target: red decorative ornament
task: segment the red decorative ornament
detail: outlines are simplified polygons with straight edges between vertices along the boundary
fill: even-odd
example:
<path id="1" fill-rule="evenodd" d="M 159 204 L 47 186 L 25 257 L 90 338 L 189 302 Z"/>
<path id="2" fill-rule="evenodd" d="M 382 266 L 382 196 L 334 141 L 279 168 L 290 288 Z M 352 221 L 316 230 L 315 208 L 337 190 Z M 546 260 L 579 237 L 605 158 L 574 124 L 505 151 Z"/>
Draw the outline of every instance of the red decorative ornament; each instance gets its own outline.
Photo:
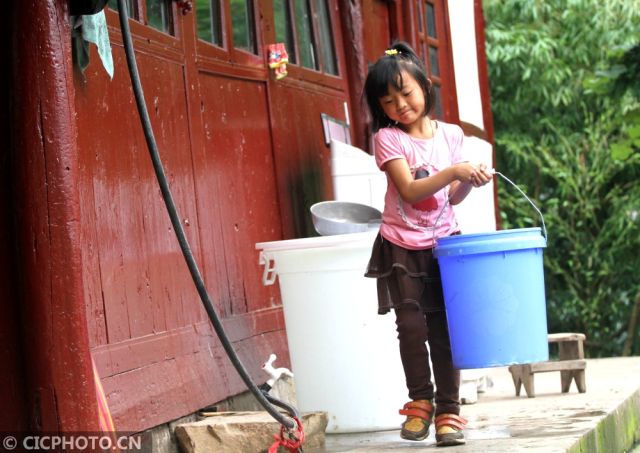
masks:
<path id="1" fill-rule="evenodd" d="M 193 10 L 193 5 L 192 1 L 175 0 L 179 9 L 180 7 L 184 16 Z"/>

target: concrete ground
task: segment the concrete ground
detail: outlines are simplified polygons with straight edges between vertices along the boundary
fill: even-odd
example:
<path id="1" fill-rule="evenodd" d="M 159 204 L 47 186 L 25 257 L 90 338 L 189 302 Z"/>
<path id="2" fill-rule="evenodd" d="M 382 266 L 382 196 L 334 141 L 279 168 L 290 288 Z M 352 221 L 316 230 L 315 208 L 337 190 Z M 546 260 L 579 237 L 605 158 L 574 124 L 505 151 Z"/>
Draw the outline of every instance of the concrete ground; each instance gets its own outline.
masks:
<path id="1" fill-rule="evenodd" d="M 640 357 L 628 358 L 588 359 L 586 371 L 586 393 L 579 394 L 573 382 L 568 393 L 561 393 L 559 372 L 539 373 L 535 375 L 536 397 L 528 398 L 523 388 L 520 396 L 516 397 L 512 379 L 506 367 L 486 370 L 494 384 L 472 405 L 463 405 L 461 415 L 469 420 L 466 431 L 467 444 L 463 446 L 442 448 L 445 453 L 466 452 L 516 452 L 521 451 L 547 453 L 560 452 L 603 453 L 638 452 L 637 445 L 640 441 Z M 311 453 L 368 452 L 414 452 L 436 449 L 434 433 L 422 442 L 404 441 L 399 436 L 399 431 L 381 432 L 346 434 L 327 434 L 325 448 L 321 450 L 316 449 Z M 312 451 L 305 448 L 305 453 Z"/>

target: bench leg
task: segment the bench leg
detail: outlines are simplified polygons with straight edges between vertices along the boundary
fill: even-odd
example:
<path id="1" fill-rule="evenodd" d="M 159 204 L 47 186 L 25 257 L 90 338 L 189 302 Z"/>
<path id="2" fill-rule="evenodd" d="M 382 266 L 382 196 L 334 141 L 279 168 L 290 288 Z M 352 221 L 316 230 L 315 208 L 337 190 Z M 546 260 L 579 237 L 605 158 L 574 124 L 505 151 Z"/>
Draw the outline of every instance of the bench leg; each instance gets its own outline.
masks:
<path id="1" fill-rule="evenodd" d="M 516 396 L 520 396 L 520 390 L 523 385 L 529 398 L 535 397 L 534 377 L 534 373 L 531 372 L 531 367 L 528 365 L 514 365 L 509 367 L 510 372 L 515 386 Z"/>
<path id="2" fill-rule="evenodd" d="M 573 372 L 571 371 L 560 371 L 561 377 L 561 389 L 562 393 L 568 393 L 570 388 L 571 383 L 573 378 Z"/>
<path id="3" fill-rule="evenodd" d="M 559 342 L 559 360 L 565 360 L 584 359 L 584 351 L 583 344 L 581 340 L 575 341 Z M 561 389 L 563 394 L 569 392 L 571 381 L 575 378 L 576 385 L 580 393 L 584 393 L 586 391 L 585 378 L 585 374 L 584 370 L 575 370 L 571 371 L 561 371 Z"/>
<path id="4" fill-rule="evenodd" d="M 579 393 L 585 393 L 586 391 L 585 370 L 579 370 L 574 372 L 574 374 L 576 385 L 578 389 Z"/>
<path id="5" fill-rule="evenodd" d="M 534 373 L 532 373 L 530 365 L 524 365 L 522 372 L 522 382 L 528 397 L 531 398 L 535 397 L 534 377 Z"/>
<path id="6" fill-rule="evenodd" d="M 572 380 L 575 380 L 577 389 L 578 389 L 579 393 L 586 393 L 585 370 L 574 370 L 572 371 L 561 371 L 561 385 L 562 393 L 568 393 L 569 391 Z"/>
<path id="7" fill-rule="evenodd" d="M 521 367 L 517 365 L 514 365 L 509 367 L 509 371 L 511 374 L 514 383 L 516 396 L 520 396 L 520 394 L 522 383 L 522 374 Z"/>

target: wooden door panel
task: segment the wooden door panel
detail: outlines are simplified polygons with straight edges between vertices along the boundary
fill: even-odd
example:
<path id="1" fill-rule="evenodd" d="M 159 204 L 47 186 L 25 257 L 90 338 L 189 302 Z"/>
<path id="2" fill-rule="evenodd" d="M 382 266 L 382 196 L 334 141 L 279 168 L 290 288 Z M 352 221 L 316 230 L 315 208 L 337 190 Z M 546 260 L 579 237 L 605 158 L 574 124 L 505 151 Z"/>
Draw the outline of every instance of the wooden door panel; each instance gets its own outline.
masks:
<path id="1" fill-rule="evenodd" d="M 344 103 L 347 97 L 343 91 L 326 89 L 311 84 L 299 83 L 287 83 L 273 83 L 271 87 L 272 111 L 272 123 L 278 180 L 278 186 L 284 234 L 286 239 L 313 236 L 317 235 L 312 224 L 309 208 L 315 202 L 332 199 L 333 195 L 332 189 L 329 147 L 325 143 L 321 121 L 322 112 L 344 121 Z"/>
<path id="2" fill-rule="evenodd" d="M 211 327 L 189 275 L 160 196 L 132 96 L 123 52 L 117 32 L 113 41 L 116 77 L 109 81 L 98 64 L 90 65 L 83 80 L 77 79 L 78 140 L 81 156 L 81 212 L 83 219 L 83 258 L 91 270 L 84 277 L 93 352 L 118 429 L 137 431 L 183 415 L 244 390 L 244 385 L 231 365 Z M 165 58 L 157 41 L 136 40 L 136 55 L 149 110 L 165 169 L 191 245 L 202 270 L 214 304 L 228 303 L 228 310 L 221 310 L 223 321 L 246 366 L 257 382 L 267 379 L 259 369 L 270 353 L 278 353 L 281 366 L 289 365 L 278 287 L 263 288 L 254 243 L 282 238 L 275 181 L 265 83 L 204 75 L 201 87 L 187 89 L 184 57 L 178 58 L 179 46 L 172 45 Z M 203 124 L 191 125 L 194 104 L 202 106 Z M 92 49 L 91 62 L 99 62 L 97 53 Z M 192 130 L 203 131 L 202 135 L 190 136 Z M 186 98 L 203 93 L 202 99 Z M 218 142 L 227 143 L 228 147 L 218 147 Z"/>
<path id="3" fill-rule="evenodd" d="M 151 118 L 169 182 L 186 231 L 213 302 L 232 341 L 250 374 L 260 383 L 267 378 L 259 368 L 270 353 L 278 354 L 278 365 L 288 366 L 288 355 L 278 286 L 263 287 L 255 243 L 283 239 L 283 223 L 303 222 L 309 231 L 308 203 L 314 198 L 330 198 L 330 155 L 323 139 L 320 112 L 343 118 L 346 97 L 343 79 L 323 76 L 323 82 L 288 80 L 273 85 L 266 66 L 246 67 L 198 58 L 192 29 L 179 25 L 179 38 L 164 35 L 132 21 L 137 60 Z M 105 76 L 94 48 L 86 75 L 76 80 L 81 179 L 81 201 L 83 256 L 88 269 L 84 278 L 92 350 L 118 430 L 139 431 L 181 416 L 245 390 L 214 333 L 188 273 L 158 189 L 134 103 L 115 15 L 108 12 L 116 72 L 113 81 Z M 177 19 L 187 24 L 193 16 Z"/>
<path id="4" fill-rule="evenodd" d="M 205 150 L 207 165 L 210 170 L 207 186 L 215 190 L 206 193 L 199 191 L 198 195 L 201 201 L 205 198 L 213 209 L 200 213 L 201 225 L 220 225 L 230 302 L 227 315 L 235 315 L 265 308 L 277 304 L 275 289 L 263 287 L 261 280 L 262 270 L 258 263 L 255 243 L 274 240 L 282 238 L 271 139 L 265 82 L 236 79 L 201 72 L 200 83 L 202 98 L 202 118 L 205 135 Z"/>
<path id="5" fill-rule="evenodd" d="M 246 390 L 222 347 L 214 336 L 208 322 L 168 333 L 152 336 L 146 341 L 127 342 L 117 347 L 98 348 L 94 352 L 97 367 L 110 375 L 103 383 L 115 424 L 119 431 L 138 432 L 194 412 L 206 406 Z M 277 328 L 233 343 L 251 377 L 257 382 L 263 382 L 267 377 L 260 367 L 272 352 L 278 354 L 278 366 L 288 366 L 286 341 L 283 332 L 281 316 Z"/>
<path id="6" fill-rule="evenodd" d="M 197 296 L 169 220 L 152 167 L 127 79 L 123 73 L 111 82 L 97 74 L 79 92 L 77 98 L 79 135 L 79 145 L 82 163 L 81 208 L 84 235 L 87 245 L 83 255 L 99 268 L 99 280 L 89 272 L 85 286 L 93 316 L 90 328 L 92 339 L 114 343 L 185 325 L 200 318 Z M 193 197 L 193 177 L 183 69 L 181 65 L 164 62 L 161 66 L 151 55 L 138 55 L 141 76 L 157 141 L 171 187 L 194 253 L 198 256 L 197 214 Z M 126 68 L 122 49 L 114 48 L 115 68 Z"/>
<path id="7" fill-rule="evenodd" d="M 390 32 L 390 23 L 389 2 L 377 0 L 366 0 L 362 2 L 363 32 L 363 41 L 367 64 L 373 64 L 384 54 L 384 50 L 390 47 L 392 38 Z"/>

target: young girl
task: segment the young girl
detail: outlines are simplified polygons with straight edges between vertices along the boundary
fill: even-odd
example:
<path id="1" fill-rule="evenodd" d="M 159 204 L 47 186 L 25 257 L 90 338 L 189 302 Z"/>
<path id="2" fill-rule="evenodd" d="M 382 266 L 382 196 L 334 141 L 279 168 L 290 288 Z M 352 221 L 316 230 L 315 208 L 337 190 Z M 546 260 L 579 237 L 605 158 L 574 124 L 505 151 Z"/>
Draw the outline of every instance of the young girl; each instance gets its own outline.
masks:
<path id="1" fill-rule="evenodd" d="M 372 118 L 372 127 L 375 134 L 375 156 L 378 166 L 386 172 L 388 184 L 381 228 L 374 244 L 366 276 L 377 279 L 380 315 L 395 310 L 400 352 L 410 400 L 399 412 L 407 417 L 401 428 L 401 438 L 421 441 L 428 436 L 430 425 L 435 416 L 437 446 L 464 444 L 465 440 L 462 431 L 466 422 L 460 415 L 459 392 L 460 374 L 453 366 L 439 268 L 433 256 L 434 239 L 459 233 L 456 219 L 451 206 L 462 201 L 472 189 L 488 183 L 493 178 L 486 166 L 461 161 L 463 133 L 460 127 L 431 119 L 428 115 L 434 105 L 434 93 L 422 62 L 406 43 L 396 43 L 370 68 L 365 84 L 364 93 Z M 429 362 L 429 350 L 435 379 L 435 393 Z"/>

